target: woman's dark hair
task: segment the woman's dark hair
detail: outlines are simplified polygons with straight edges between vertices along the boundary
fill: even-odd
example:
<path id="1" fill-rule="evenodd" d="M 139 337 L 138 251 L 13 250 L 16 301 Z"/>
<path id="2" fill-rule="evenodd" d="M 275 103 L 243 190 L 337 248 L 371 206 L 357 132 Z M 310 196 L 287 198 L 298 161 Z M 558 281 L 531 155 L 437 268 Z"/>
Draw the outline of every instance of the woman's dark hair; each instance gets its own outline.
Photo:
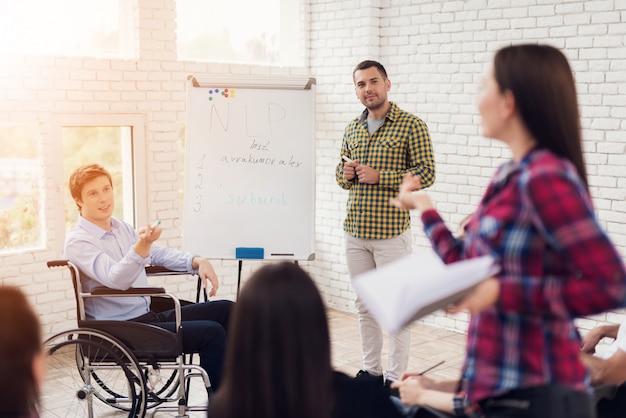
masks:
<path id="1" fill-rule="evenodd" d="M 587 177 L 582 149 L 580 118 L 574 77 L 564 54 L 556 48 L 545 45 L 526 44 L 506 47 L 501 49 L 496 53 L 494 61 L 494 75 L 501 92 L 510 91 L 513 95 L 521 117 L 530 132 L 537 141 L 540 148 L 546 148 L 558 155 L 567 159 L 574 165 L 583 181 L 587 186 Z"/>
<path id="2" fill-rule="evenodd" d="M 33 365 L 34 357 L 41 353 L 41 333 L 39 319 L 29 304 L 27 299 L 20 289 L 13 287 L 0 287 L 0 416 L 23 416 L 35 411 L 39 397 L 39 388 L 34 374 Z"/>
<path id="3" fill-rule="evenodd" d="M 229 331 L 224 380 L 217 395 L 222 403 L 220 416 L 238 418 L 271 418 L 280 417 L 323 418 L 330 417 L 334 403 L 333 392 L 333 373 L 331 364 L 330 343 L 325 307 L 316 285 L 308 274 L 295 263 L 282 262 L 263 266 L 250 277 L 241 292 L 235 305 Z"/>

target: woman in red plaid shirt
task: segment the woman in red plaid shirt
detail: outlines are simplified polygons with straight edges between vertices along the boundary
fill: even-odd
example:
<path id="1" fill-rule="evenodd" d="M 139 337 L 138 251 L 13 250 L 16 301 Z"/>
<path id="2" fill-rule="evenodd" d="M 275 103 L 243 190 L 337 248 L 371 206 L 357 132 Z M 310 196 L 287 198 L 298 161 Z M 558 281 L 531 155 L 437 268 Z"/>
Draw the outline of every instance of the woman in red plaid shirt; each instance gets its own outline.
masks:
<path id="1" fill-rule="evenodd" d="M 588 418 L 594 415 L 589 395 L 589 375 L 579 357 L 581 340 L 573 319 L 625 306 L 626 273 L 623 261 L 596 219 L 589 193 L 582 149 L 580 119 L 573 74 L 565 56 L 553 47 L 541 45 L 517 45 L 498 50 L 490 71 L 486 74 L 479 103 L 484 136 L 497 139 L 509 146 L 513 158 L 497 169 L 478 207 L 465 228 L 465 235 L 457 240 L 446 226 L 426 193 L 420 190 L 419 177 L 407 176 L 393 205 L 419 210 L 425 231 L 437 253 L 447 263 L 488 254 L 497 260 L 501 272 L 482 283 L 451 311 L 470 310 L 471 316 L 467 338 L 467 350 L 461 378 L 457 381 L 438 382 L 423 376 L 405 375 L 397 385 L 403 404 L 424 406 L 466 417 L 547 417 Z M 426 416 L 423 407 L 418 416 Z"/>

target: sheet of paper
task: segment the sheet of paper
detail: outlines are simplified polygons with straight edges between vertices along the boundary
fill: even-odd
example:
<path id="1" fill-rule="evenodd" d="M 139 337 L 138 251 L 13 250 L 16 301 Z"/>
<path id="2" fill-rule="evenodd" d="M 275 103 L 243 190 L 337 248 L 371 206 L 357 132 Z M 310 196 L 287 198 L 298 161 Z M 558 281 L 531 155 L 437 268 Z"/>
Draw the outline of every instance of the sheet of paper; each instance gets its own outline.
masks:
<path id="1" fill-rule="evenodd" d="M 445 265 L 433 250 L 424 250 L 355 277 L 353 283 L 355 291 L 382 327 L 389 332 L 397 332 L 407 323 L 422 317 L 459 300 L 477 284 L 497 272 L 492 257 L 487 256 L 465 260 Z"/>

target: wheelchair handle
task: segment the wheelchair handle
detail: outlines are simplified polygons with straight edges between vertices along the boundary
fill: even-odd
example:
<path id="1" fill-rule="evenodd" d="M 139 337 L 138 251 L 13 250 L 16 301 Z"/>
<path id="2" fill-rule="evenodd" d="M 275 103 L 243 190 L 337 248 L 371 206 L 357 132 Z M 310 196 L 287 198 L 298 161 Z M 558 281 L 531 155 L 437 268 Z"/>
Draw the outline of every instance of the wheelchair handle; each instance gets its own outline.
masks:
<path id="1" fill-rule="evenodd" d="M 61 259 L 57 260 L 53 260 L 47 261 L 47 265 L 50 269 L 52 267 L 56 267 L 67 266 L 68 264 L 69 260 Z"/>

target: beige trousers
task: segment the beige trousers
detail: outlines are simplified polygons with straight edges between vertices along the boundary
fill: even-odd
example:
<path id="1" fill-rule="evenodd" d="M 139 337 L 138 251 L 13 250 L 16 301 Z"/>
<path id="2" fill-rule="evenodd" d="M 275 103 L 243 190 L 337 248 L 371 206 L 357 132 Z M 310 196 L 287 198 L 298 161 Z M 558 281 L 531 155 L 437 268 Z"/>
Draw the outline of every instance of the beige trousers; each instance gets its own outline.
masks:
<path id="1" fill-rule="evenodd" d="M 364 239 L 345 234 L 347 266 L 351 279 L 360 274 L 410 254 L 412 250 L 412 239 L 410 229 L 398 236 L 388 239 Z M 358 314 L 359 325 L 363 356 L 363 369 L 374 375 L 380 375 L 384 373 L 382 361 L 383 335 L 382 330 L 376 321 L 359 298 L 357 297 L 355 302 Z M 385 378 L 399 379 L 406 370 L 408 366 L 410 343 L 410 329 L 408 325 L 396 334 L 389 336 L 389 355 Z"/>

